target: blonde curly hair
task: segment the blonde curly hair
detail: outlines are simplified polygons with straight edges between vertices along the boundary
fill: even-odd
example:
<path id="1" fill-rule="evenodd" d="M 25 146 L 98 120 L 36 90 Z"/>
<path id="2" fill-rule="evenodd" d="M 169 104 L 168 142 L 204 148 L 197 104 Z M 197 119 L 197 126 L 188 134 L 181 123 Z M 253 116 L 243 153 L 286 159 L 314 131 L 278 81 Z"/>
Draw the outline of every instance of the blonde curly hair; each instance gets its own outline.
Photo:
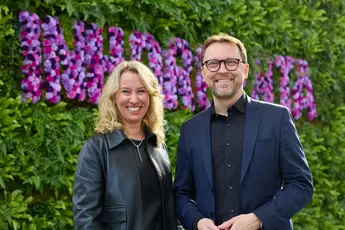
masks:
<path id="1" fill-rule="evenodd" d="M 127 71 L 130 71 L 138 74 L 144 86 L 148 92 L 150 101 L 149 107 L 143 121 L 143 125 L 146 125 L 157 137 L 157 145 L 161 147 L 164 142 L 165 135 L 164 124 L 165 126 L 164 114 L 164 107 L 163 102 L 164 98 L 161 92 L 160 86 L 157 79 L 149 68 L 143 64 L 137 61 L 124 61 L 117 66 L 111 73 L 106 82 L 102 91 L 98 105 L 99 113 L 95 127 L 95 133 L 107 133 L 117 129 L 123 129 L 123 124 L 119 116 L 113 100 L 115 94 L 119 88 L 119 81 L 121 74 Z"/>

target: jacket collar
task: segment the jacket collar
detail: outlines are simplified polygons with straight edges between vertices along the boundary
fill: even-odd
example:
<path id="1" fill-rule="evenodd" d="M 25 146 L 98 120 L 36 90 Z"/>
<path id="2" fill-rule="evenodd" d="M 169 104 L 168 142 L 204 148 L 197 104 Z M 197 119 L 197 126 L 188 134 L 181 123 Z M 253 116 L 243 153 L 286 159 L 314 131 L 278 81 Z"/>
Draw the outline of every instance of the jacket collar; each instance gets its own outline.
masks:
<path id="1" fill-rule="evenodd" d="M 104 134 L 108 142 L 109 148 L 110 149 L 114 148 L 122 143 L 124 140 L 129 139 L 124 132 L 123 129 L 116 129 L 111 132 Z M 155 134 L 146 126 L 144 128 L 146 139 L 147 140 L 149 144 L 150 143 L 155 146 L 157 146 L 157 138 Z"/>

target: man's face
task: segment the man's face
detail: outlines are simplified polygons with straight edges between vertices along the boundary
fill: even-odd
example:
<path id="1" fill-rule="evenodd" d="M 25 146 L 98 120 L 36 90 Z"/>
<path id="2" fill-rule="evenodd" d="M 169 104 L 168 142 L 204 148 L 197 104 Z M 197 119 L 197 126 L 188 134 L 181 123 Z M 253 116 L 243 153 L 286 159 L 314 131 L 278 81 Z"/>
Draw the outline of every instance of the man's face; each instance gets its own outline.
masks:
<path id="1" fill-rule="evenodd" d="M 225 67 L 225 63 L 221 62 L 219 70 L 215 72 L 211 72 L 204 64 L 202 70 L 202 74 L 207 85 L 211 90 L 214 97 L 221 99 L 229 99 L 234 97 L 234 95 L 242 94 L 243 90 L 243 83 L 248 75 L 249 65 L 242 63 L 242 59 L 240 53 L 240 51 L 236 44 L 233 44 L 221 42 L 216 42 L 212 44 L 205 50 L 204 59 L 203 61 L 216 60 L 225 60 L 230 58 L 239 59 L 240 61 L 236 70 L 230 71 Z M 235 64 L 230 62 L 226 65 L 230 66 Z"/>

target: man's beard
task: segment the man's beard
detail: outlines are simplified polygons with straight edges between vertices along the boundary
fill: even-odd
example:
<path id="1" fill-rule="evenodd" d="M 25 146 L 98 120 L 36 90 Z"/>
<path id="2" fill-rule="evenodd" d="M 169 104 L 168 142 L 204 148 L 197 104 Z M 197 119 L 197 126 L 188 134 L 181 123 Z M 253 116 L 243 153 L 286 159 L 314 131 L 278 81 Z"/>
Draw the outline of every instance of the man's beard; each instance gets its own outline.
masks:
<path id="1" fill-rule="evenodd" d="M 214 85 L 212 88 L 212 92 L 213 96 L 219 99 L 229 99 L 233 97 L 235 93 L 236 93 L 234 88 L 230 88 L 226 91 L 219 92 L 220 90 L 218 89 L 217 91 L 217 87 Z M 234 84 L 233 87 L 235 87 Z"/>
<path id="2" fill-rule="evenodd" d="M 233 97 L 234 95 L 233 91 L 230 92 L 225 94 L 223 93 L 221 94 L 217 93 L 217 90 L 213 90 L 215 91 L 212 91 L 213 96 L 219 99 L 229 99 Z"/>

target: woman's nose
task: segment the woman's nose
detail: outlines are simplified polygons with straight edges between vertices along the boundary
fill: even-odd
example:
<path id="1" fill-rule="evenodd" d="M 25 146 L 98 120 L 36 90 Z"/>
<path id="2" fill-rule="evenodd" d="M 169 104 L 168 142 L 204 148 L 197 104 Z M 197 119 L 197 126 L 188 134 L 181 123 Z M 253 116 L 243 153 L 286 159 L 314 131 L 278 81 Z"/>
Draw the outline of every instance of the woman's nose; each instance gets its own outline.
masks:
<path id="1" fill-rule="evenodd" d="M 132 93 L 130 97 L 130 102 L 134 103 L 138 102 L 138 95 L 136 93 Z"/>

